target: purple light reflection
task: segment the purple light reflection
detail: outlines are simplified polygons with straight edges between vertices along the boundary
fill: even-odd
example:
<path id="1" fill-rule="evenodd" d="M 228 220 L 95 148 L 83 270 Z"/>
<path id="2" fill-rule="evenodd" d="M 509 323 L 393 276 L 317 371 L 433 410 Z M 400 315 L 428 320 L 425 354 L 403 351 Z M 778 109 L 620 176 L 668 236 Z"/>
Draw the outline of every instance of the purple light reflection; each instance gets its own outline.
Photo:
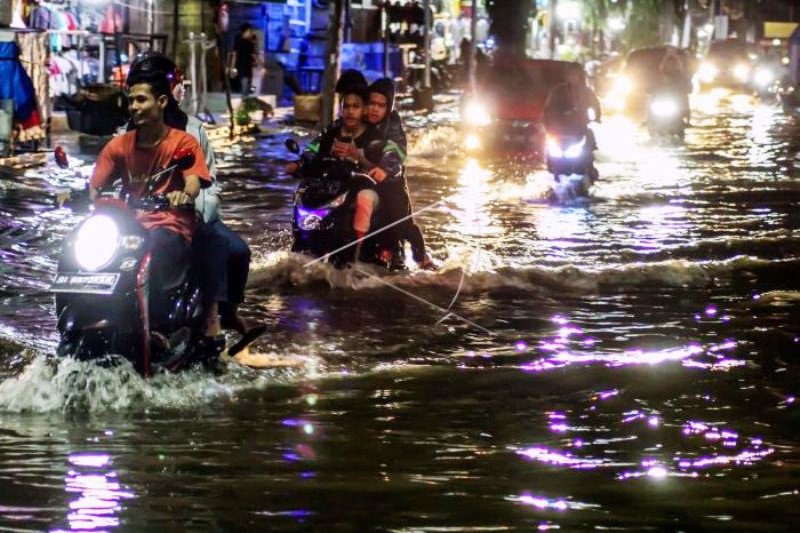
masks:
<path id="1" fill-rule="evenodd" d="M 522 456 L 529 460 L 556 466 L 564 466 L 574 469 L 591 469 L 603 466 L 606 462 L 601 459 L 584 459 L 575 457 L 570 454 L 547 449 L 544 447 L 531 447 L 515 451 L 517 454 Z"/>

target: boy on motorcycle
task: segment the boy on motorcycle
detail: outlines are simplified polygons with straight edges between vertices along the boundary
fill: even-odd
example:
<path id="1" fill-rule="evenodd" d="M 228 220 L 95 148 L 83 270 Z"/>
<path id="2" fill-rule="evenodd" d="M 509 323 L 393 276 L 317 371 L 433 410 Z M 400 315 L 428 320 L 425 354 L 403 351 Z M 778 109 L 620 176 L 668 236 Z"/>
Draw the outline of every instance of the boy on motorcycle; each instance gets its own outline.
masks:
<path id="1" fill-rule="evenodd" d="M 187 150 L 199 155 L 201 151 L 199 144 L 190 134 L 168 127 L 164 121 L 164 113 L 169 102 L 170 86 L 165 74 L 141 72 L 129 77 L 128 82 L 130 97 L 129 109 L 135 129 L 111 140 L 100 153 L 90 182 L 90 196 L 93 200 L 99 195 L 99 191 L 120 179 L 130 195 L 135 198 L 140 197 L 148 190 L 150 177 L 167 167 L 177 150 Z M 152 284 L 150 291 L 150 323 L 156 331 L 167 318 L 165 287 L 176 272 L 191 259 L 191 243 L 196 221 L 193 209 L 180 209 L 184 206 L 190 206 L 201 190 L 212 183 L 203 157 L 195 157 L 192 167 L 182 171 L 176 170 L 158 180 L 153 187 L 153 193 L 165 195 L 173 209 L 141 213 L 137 218 L 149 232 L 152 240 L 152 253 L 150 266 Z"/>
<path id="2" fill-rule="evenodd" d="M 405 222 L 394 227 L 388 232 L 394 237 L 391 242 L 401 242 L 407 239 L 411 244 L 414 261 L 422 268 L 430 270 L 436 267 L 426 252 L 424 238 L 420 229 L 411 215 L 413 211 L 404 172 L 407 144 L 400 116 L 394 108 L 395 85 L 391 79 L 383 78 L 375 81 L 369 88 L 367 121 L 376 131 L 377 138 L 383 142 L 379 144 L 380 150 L 369 148 L 366 154 L 367 159 L 375 165 L 368 174 L 379 183 L 377 189 L 382 203 L 388 215 L 387 220 L 388 224 L 408 216 Z M 388 250 L 393 255 L 402 254 L 402 251 Z M 389 258 L 388 263 L 399 258 Z"/>
<path id="3" fill-rule="evenodd" d="M 364 119 L 366 115 L 368 96 L 368 89 L 365 85 L 355 84 L 343 89 L 341 105 L 340 124 L 334 124 L 308 145 L 301 157 L 302 161 L 310 161 L 316 158 L 333 157 L 350 159 L 363 165 L 369 162 L 363 157 L 364 150 L 370 141 L 374 140 L 374 135 L 367 126 Z M 362 239 L 369 233 L 372 216 L 378 205 L 378 195 L 373 189 L 363 189 L 357 193 L 353 223 L 356 239 Z M 299 166 L 295 163 L 287 165 L 288 172 L 295 172 Z M 357 246 L 355 258 L 359 259 L 360 247 Z"/>

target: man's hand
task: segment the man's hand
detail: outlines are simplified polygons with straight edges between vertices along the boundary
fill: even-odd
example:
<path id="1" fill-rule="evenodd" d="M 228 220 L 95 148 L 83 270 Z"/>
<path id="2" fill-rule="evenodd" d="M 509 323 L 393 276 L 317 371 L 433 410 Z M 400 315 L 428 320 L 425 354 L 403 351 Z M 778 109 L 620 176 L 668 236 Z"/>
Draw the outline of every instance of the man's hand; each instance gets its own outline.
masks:
<path id="1" fill-rule="evenodd" d="M 387 174 L 384 170 L 379 167 L 376 167 L 368 172 L 368 175 L 374 179 L 379 183 L 383 182 L 387 178 Z"/>
<path id="2" fill-rule="evenodd" d="M 287 164 L 286 163 L 285 170 L 288 174 L 292 174 L 296 173 L 299 169 L 299 164 L 295 162 L 291 162 Z"/>
<path id="3" fill-rule="evenodd" d="M 335 140 L 332 148 L 332 152 L 335 156 L 343 158 L 347 158 L 355 160 L 359 158 L 360 153 L 358 149 L 355 145 L 351 143 L 347 143 Z"/>
<path id="4" fill-rule="evenodd" d="M 183 191 L 173 191 L 166 194 L 166 196 L 169 200 L 171 206 L 176 207 L 184 205 L 193 203 L 194 198 L 185 192 Z"/>

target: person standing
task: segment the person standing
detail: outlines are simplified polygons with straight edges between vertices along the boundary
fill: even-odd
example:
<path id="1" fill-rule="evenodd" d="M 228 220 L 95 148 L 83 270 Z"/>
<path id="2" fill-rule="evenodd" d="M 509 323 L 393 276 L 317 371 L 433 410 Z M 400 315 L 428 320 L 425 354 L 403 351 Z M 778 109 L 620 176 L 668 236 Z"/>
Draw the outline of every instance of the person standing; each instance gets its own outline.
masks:
<path id="1" fill-rule="evenodd" d="M 229 62 L 229 76 L 238 80 L 241 86 L 241 93 L 243 98 L 251 94 L 253 82 L 253 71 L 256 60 L 256 37 L 251 24 L 245 22 L 240 28 L 240 32 L 235 38 L 233 50 Z"/>

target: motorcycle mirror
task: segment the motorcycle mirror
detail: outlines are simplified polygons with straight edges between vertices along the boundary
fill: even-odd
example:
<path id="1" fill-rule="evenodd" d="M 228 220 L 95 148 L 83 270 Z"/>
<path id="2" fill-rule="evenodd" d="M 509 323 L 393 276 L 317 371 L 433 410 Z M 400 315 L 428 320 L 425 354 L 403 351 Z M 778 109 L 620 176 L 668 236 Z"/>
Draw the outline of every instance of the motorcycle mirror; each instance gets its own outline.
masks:
<path id="1" fill-rule="evenodd" d="M 289 151 L 293 153 L 298 154 L 300 153 L 300 148 L 296 140 L 291 138 L 287 139 L 284 144 Z"/>
<path id="2" fill-rule="evenodd" d="M 174 154 L 171 160 L 170 166 L 174 166 L 181 170 L 185 170 L 192 167 L 195 162 L 195 155 L 193 151 L 188 149 L 177 149 Z"/>
<path id="3" fill-rule="evenodd" d="M 59 168 L 65 169 L 69 167 L 69 161 L 67 155 L 65 151 L 62 146 L 57 146 L 54 151 L 55 161 Z"/>

